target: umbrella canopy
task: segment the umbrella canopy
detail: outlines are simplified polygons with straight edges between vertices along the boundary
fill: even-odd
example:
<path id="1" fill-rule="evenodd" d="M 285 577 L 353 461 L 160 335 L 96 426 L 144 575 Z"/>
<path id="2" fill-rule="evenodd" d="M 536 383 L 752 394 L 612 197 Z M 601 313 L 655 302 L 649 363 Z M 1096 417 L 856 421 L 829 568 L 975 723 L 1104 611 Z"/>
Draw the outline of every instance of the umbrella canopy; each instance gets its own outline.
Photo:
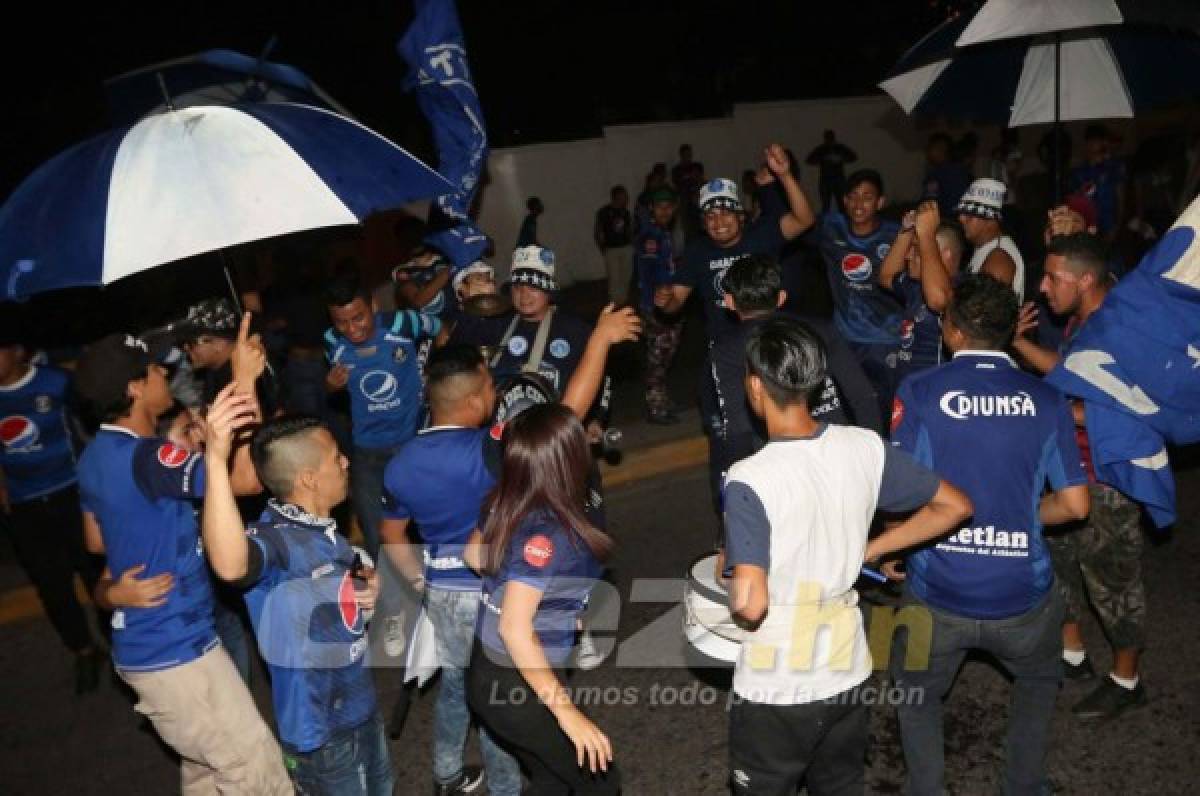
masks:
<path id="1" fill-rule="evenodd" d="M 1087 119 L 1131 117 L 1139 110 L 1179 100 L 1200 98 L 1200 86 L 1193 77 L 1200 68 L 1200 37 L 1187 26 L 1200 23 L 1196 9 L 1170 2 L 1115 3 L 1110 0 L 1061 0 L 1039 3 L 991 0 L 976 15 L 962 15 L 943 24 L 910 49 L 880 86 L 909 113 L 950 115 L 1015 126 Z"/>
<path id="2" fill-rule="evenodd" d="M 322 107 L 348 117 L 350 113 L 301 71 L 289 65 L 271 62 L 226 49 L 214 49 L 145 67 L 108 79 L 105 84 L 112 125 L 117 126 L 131 124 L 146 115 L 167 110 L 164 94 L 164 86 L 174 109 L 201 105 L 228 105 L 246 102 L 290 102 Z"/>
<path id="3" fill-rule="evenodd" d="M 404 150 L 364 126 L 331 112 L 302 105 L 260 103 L 233 107 L 192 107 L 160 114 L 78 144 L 35 170 L 0 208 L 0 273 L 6 297 L 16 299 L 57 288 L 102 285 L 165 263 L 239 244 L 308 229 L 355 223 L 373 212 L 445 193 L 451 187 L 445 179 Z"/>

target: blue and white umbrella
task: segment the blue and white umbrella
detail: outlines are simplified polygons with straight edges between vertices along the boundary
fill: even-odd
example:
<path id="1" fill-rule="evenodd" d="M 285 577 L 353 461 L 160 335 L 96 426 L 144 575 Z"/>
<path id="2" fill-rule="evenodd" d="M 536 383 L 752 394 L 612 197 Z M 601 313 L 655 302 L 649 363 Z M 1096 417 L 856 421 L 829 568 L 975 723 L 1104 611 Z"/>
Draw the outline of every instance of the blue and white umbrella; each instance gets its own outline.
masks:
<path id="1" fill-rule="evenodd" d="M 58 288 L 105 285 L 158 265 L 252 241 L 310 229 L 356 223 L 373 212 L 446 193 L 452 186 L 439 174 L 384 137 L 333 112 L 302 105 L 257 103 L 239 106 L 192 107 L 166 112 L 80 143 L 42 165 L 20 185 L 0 209 L 0 277 L 6 298 L 19 299 Z"/>
<path id="2" fill-rule="evenodd" d="M 106 80 L 104 86 L 110 112 L 110 121 L 115 126 L 130 124 L 151 113 L 159 113 L 168 109 L 164 93 L 168 94 L 171 108 L 176 109 L 201 105 L 229 105 L 252 102 L 289 102 L 321 107 L 349 117 L 350 113 L 302 71 L 289 65 L 265 60 L 276 42 L 273 38 L 258 58 L 227 49 L 214 49 L 140 68 Z"/>
<path id="3" fill-rule="evenodd" d="M 1197 4 L 1159 0 L 991 0 L 975 14 L 960 15 L 931 32 L 904 55 L 887 79 L 878 84 L 910 114 L 947 115 L 1017 126 L 1075 120 L 1132 117 L 1139 110 L 1176 101 L 1200 98 L 1200 39 L 1195 32 L 1200 20 Z"/>

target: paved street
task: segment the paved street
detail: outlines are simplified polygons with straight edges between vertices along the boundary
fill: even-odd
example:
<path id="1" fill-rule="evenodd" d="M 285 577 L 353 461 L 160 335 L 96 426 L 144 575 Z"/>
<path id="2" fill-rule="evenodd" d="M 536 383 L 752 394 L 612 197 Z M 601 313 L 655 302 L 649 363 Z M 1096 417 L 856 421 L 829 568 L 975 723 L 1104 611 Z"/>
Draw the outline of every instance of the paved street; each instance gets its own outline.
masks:
<path id="1" fill-rule="evenodd" d="M 619 369 L 628 375 L 619 382 L 614 425 L 624 428 L 628 451 L 622 464 L 608 471 L 610 526 L 619 544 L 611 568 L 617 601 L 619 651 L 596 671 L 575 673 L 570 684 L 593 701 L 587 710 L 612 739 L 629 794 L 726 794 L 726 697 L 718 673 L 684 669 L 679 597 L 687 564 L 711 547 L 715 530 L 702 458 L 704 449 L 692 410 L 680 426 L 663 429 L 641 423 L 637 381 L 629 376 L 635 356 L 626 350 L 618 355 Z M 1065 687 L 1054 722 L 1049 772 L 1063 794 L 1193 794 L 1200 767 L 1193 748 L 1200 733 L 1197 617 L 1200 613 L 1200 451 L 1191 451 L 1189 460 L 1177 456 L 1181 522 L 1169 536 L 1151 534 L 1144 561 L 1150 608 L 1149 640 L 1143 675 L 1151 703 L 1113 723 L 1087 726 L 1071 719 L 1068 707 L 1085 693 L 1085 686 Z M 5 548 L 0 551 L 0 616 L 0 700 L 5 714 L 0 729 L 0 794 L 168 794 L 178 791 L 177 764 L 134 712 L 126 691 L 106 676 L 98 693 L 74 698 L 70 662 L 44 618 L 33 614 L 24 578 Z M 1008 684 L 986 660 L 966 663 L 946 708 L 948 785 L 953 794 L 995 794 L 1002 760 Z M 433 691 L 429 690 L 414 705 L 402 737 L 391 744 L 401 794 L 426 793 L 430 786 L 430 728 Z M 892 709 L 882 705 L 873 709 L 868 792 L 900 793 L 904 768 Z M 694 325 L 672 383 L 678 399 L 691 396 L 701 347 Z M 397 669 L 380 668 L 376 675 L 382 707 L 389 712 L 401 681 Z M 1096 623 L 1089 619 L 1084 629 L 1098 669 L 1106 670 L 1111 658 Z M 266 676 L 261 669 L 255 672 L 255 692 L 264 715 L 271 716 Z M 479 759 L 474 740 L 468 754 Z"/>

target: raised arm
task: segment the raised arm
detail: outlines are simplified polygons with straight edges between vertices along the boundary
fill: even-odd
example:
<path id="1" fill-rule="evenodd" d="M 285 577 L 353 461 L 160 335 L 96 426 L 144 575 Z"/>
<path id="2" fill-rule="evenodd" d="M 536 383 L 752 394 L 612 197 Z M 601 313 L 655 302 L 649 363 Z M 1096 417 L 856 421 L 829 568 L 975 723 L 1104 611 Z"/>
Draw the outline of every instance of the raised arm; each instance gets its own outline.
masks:
<path id="1" fill-rule="evenodd" d="M 619 343 L 636 340 L 641 331 L 641 321 L 633 309 L 628 307 L 617 310 L 611 302 L 602 310 L 579 363 L 566 387 L 561 402 L 581 419 L 586 417 L 603 381 L 609 348 Z"/>
<path id="2" fill-rule="evenodd" d="M 250 554 L 248 539 L 235 501 L 229 466 L 230 451 L 237 431 L 255 421 L 255 409 L 253 397 L 236 391 L 231 383 L 220 393 L 208 413 L 208 431 L 205 454 L 206 482 L 202 518 L 202 533 L 206 556 L 213 570 L 224 581 L 237 581 L 242 579 L 248 574 Z"/>
<path id="3" fill-rule="evenodd" d="M 784 239 L 791 240 L 799 236 L 815 223 L 815 215 L 808 200 L 795 175 L 791 173 L 790 161 L 784 148 L 778 144 L 770 144 L 764 151 L 767 166 L 779 182 L 787 198 L 790 211 L 780 216 L 780 229 Z"/>
<path id="4" fill-rule="evenodd" d="M 940 315 L 944 312 L 952 297 L 952 287 L 948 269 L 942 260 L 937 238 L 937 230 L 941 220 L 936 201 L 929 200 L 921 203 L 916 212 L 915 227 L 921 271 L 919 277 L 925 304 L 934 312 Z"/>
<path id="5" fill-rule="evenodd" d="M 1041 375 L 1045 375 L 1057 365 L 1060 358 L 1057 352 L 1042 346 L 1033 341 L 1029 335 L 1037 326 L 1039 311 L 1037 305 L 1033 302 L 1027 302 L 1020 310 L 1012 344 L 1013 348 L 1023 360 Z"/>
<path id="6" fill-rule="evenodd" d="M 878 279 L 880 286 L 891 291 L 895 279 L 906 267 L 906 262 L 908 254 L 915 242 L 915 233 L 914 229 L 915 215 L 914 211 L 909 211 L 904 217 L 901 229 L 884 258 L 880 268 Z"/>

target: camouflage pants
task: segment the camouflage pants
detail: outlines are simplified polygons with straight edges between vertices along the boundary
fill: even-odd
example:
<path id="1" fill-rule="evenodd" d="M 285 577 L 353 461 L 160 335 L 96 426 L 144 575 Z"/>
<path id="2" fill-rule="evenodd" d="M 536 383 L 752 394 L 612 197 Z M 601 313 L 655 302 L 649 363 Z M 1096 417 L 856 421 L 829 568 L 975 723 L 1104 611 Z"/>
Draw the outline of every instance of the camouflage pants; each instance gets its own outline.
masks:
<path id="1" fill-rule="evenodd" d="M 1086 524 L 1081 528 L 1045 536 L 1059 586 L 1066 605 L 1066 622 L 1077 622 L 1085 609 L 1084 587 L 1108 639 L 1115 649 L 1139 649 L 1143 646 L 1146 606 L 1141 560 L 1144 543 L 1138 505 L 1114 489 L 1102 484 L 1090 484 L 1091 511 Z"/>
<path id="2" fill-rule="evenodd" d="M 672 323 L 663 321 L 653 312 L 644 312 L 642 313 L 647 347 L 647 356 L 645 381 L 646 385 L 645 397 L 647 408 L 651 411 L 662 411 L 669 410 L 671 405 L 668 393 L 667 374 L 679 344 L 683 325 L 682 320 Z"/>

